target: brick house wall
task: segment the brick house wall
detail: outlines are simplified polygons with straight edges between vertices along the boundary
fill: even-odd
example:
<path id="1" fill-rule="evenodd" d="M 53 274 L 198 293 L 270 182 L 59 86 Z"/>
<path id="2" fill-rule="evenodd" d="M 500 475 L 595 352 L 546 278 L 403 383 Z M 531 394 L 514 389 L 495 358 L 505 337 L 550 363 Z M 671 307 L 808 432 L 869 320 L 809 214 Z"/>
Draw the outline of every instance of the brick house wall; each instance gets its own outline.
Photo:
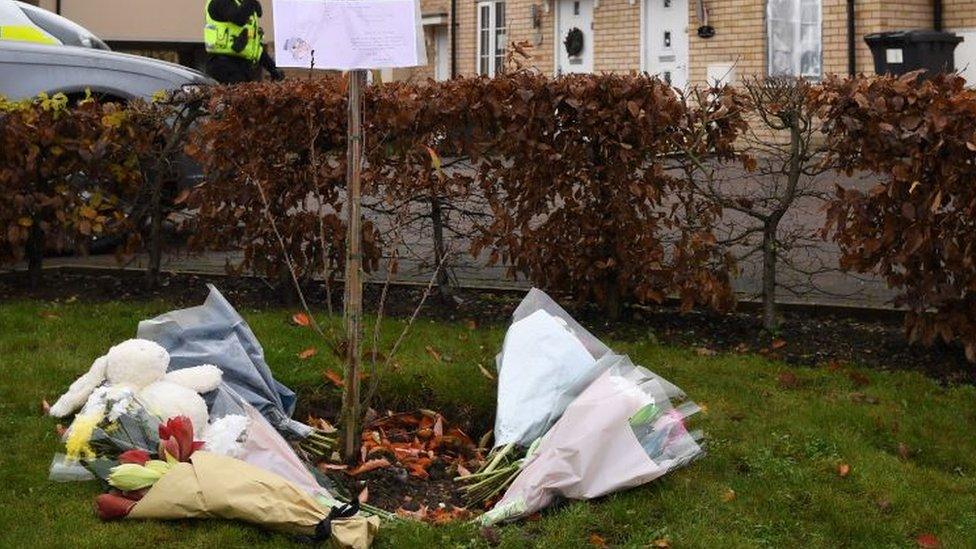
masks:
<path id="1" fill-rule="evenodd" d="M 696 0 L 689 0 L 689 83 L 698 84 L 706 82 L 709 66 L 718 69 L 734 63 L 736 77 L 765 74 L 767 70 L 766 0 L 707 0 L 711 24 L 716 30 L 716 35 L 708 40 L 697 36 Z M 593 72 L 628 72 L 640 70 L 642 53 L 641 32 L 642 0 L 599 0 L 593 12 Z M 855 26 L 857 38 L 856 67 L 858 72 L 873 73 L 873 59 L 863 37 L 868 34 L 896 30 L 933 28 L 932 0 L 857 0 Z M 561 47 L 555 36 L 555 0 L 506 0 L 507 41 L 529 41 L 533 57 L 530 64 L 544 74 L 554 74 L 554 47 Z M 848 73 L 847 0 L 822 0 L 822 31 L 823 73 Z M 477 0 L 457 0 L 457 74 L 469 76 L 477 74 Z M 944 0 L 945 29 L 976 29 L 976 0 Z M 533 3 L 540 8 L 540 28 L 533 28 L 530 14 Z"/>
<path id="2" fill-rule="evenodd" d="M 626 73 L 641 68 L 641 19 L 642 13 L 639 0 L 632 4 L 627 0 L 601 0 L 600 5 L 594 11 L 594 70 L 598 72 L 619 72 Z"/>
<path id="3" fill-rule="evenodd" d="M 943 0 L 944 4 L 944 25 L 946 29 L 969 29 L 976 28 L 976 0 Z"/>

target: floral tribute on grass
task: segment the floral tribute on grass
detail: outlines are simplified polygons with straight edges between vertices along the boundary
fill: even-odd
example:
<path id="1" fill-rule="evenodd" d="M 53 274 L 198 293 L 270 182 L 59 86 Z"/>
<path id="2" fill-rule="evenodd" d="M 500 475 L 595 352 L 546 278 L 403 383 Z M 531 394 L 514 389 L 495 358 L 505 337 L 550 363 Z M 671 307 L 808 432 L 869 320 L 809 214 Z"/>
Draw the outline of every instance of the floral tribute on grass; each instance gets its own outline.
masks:
<path id="1" fill-rule="evenodd" d="M 252 358 L 231 368 L 228 355 L 205 353 L 206 359 L 223 367 L 173 363 L 181 348 L 161 336 L 159 341 L 175 351 L 173 357 L 159 342 L 137 339 L 112 347 L 50 410 L 59 412 L 87 398 L 64 437 L 65 455 L 55 461 L 51 477 L 64 481 L 81 477 L 79 470 L 102 481 L 106 490 L 95 502 L 97 515 L 104 520 L 214 518 L 243 520 L 275 530 L 320 540 L 330 537 L 341 546 L 368 547 L 382 520 L 417 520 L 437 525 L 474 519 L 485 525 L 525 518 L 563 499 L 590 499 L 649 482 L 701 457 L 700 433 L 689 432 L 687 421 L 698 409 L 675 385 L 612 351 L 583 328 L 542 291 L 532 289 L 516 310 L 498 359 L 498 407 L 494 429 L 477 442 L 439 413 L 427 409 L 369 417 L 359 437 L 359 456 L 354 464 L 336 464 L 304 450 L 310 438 L 284 438 L 302 431 L 332 431 L 326 421 L 314 418 L 302 429 L 284 413 L 288 398 L 274 404 L 275 395 L 294 396 L 271 377 L 255 340 Z M 180 341 L 203 350 L 216 332 L 238 324 L 236 312 L 208 325 L 206 330 L 184 329 Z M 239 393 L 228 382 L 261 379 L 269 391 Z M 155 380 L 136 392 L 120 380 L 120 371 L 131 379 Z"/>
<path id="2" fill-rule="evenodd" d="M 611 350 L 577 323 L 546 294 L 533 288 L 517 308 L 498 358 L 498 404 L 495 425 L 477 444 L 461 430 L 449 425 L 441 414 L 428 410 L 386 415 L 369 421 L 362 434 L 359 460 L 354 467 L 321 462 L 318 466 L 365 502 L 405 518 L 437 524 L 474 518 L 485 526 L 530 516 L 563 499 L 591 499 L 647 483 L 702 457 L 701 432 L 689 431 L 688 422 L 699 409 L 677 386 Z M 487 446 L 493 435 L 494 447 Z"/>
<path id="3" fill-rule="evenodd" d="M 516 310 L 498 361 L 499 388 L 495 430 L 495 446 L 486 463 L 477 473 L 461 478 L 468 503 L 489 509 L 479 520 L 484 525 L 527 517 L 562 499 L 590 499 L 647 483 L 701 457 L 700 433 L 689 433 L 685 421 L 699 409 L 677 386 L 612 351 L 578 324 L 546 294 L 533 288 Z"/>
<path id="4" fill-rule="evenodd" d="M 182 321 L 179 343 L 160 336 L 159 343 L 137 338 L 115 346 L 79 378 L 48 412 L 62 418 L 81 408 L 69 427 L 63 431 L 64 454 L 56 457 L 51 469 L 52 481 L 99 479 L 107 492 L 95 498 L 95 512 L 102 520 L 216 518 L 243 520 L 274 530 L 318 540 L 330 539 L 339 547 L 368 547 L 379 526 L 379 517 L 362 514 L 357 500 L 343 501 L 317 479 L 302 456 L 313 455 L 304 450 L 312 441 L 321 446 L 331 440 L 312 427 L 290 420 L 279 397 L 295 395 L 272 378 L 253 334 L 241 332 L 239 317 L 228 304 L 222 315 L 203 315 L 207 308 L 197 309 L 195 319 L 206 318 L 206 328 Z M 182 344 L 193 347 L 196 359 L 183 362 Z M 222 367 L 197 363 L 204 357 Z M 168 331 L 145 332 L 147 337 Z M 175 351 L 172 356 L 163 344 Z"/>

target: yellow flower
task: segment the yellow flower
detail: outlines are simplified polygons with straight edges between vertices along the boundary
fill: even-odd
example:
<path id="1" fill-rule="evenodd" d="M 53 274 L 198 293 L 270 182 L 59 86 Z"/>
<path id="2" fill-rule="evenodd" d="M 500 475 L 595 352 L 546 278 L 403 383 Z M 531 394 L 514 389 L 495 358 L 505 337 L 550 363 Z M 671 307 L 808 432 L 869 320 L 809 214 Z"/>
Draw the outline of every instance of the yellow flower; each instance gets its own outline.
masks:
<path id="1" fill-rule="evenodd" d="M 90 446 L 90 440 L 94 430 L 102 419 L 103 413 L 93 413 L 91 414 L 77 416 L 70 428 L 66 442 L 66 449 L 67 457 L 72 460 L 93 459 L 97 456 Z"/>

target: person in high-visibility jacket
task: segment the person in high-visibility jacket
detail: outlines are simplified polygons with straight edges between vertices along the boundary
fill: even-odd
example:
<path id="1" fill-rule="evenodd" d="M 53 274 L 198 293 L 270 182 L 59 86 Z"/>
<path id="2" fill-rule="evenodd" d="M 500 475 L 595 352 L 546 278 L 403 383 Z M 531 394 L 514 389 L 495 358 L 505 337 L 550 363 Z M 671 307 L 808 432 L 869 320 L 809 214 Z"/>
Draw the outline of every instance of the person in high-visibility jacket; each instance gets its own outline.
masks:
<path id="1" fill-rule="evenodd" d="M 206 7 L 206 23 L 204 31 L 204 39 L 208 57 L 206 72 L 213 78 L 219 82 L 227 84 L 258 80 L 260 76 L 260 68 L 264 68 L 274 80 L 279 80 L 284 77 L 265 50 L 263 43 L 263 30 L 260 26 L 259 19 L 262 14 L 262 8 L 258 0 L 208 0 Z"/>

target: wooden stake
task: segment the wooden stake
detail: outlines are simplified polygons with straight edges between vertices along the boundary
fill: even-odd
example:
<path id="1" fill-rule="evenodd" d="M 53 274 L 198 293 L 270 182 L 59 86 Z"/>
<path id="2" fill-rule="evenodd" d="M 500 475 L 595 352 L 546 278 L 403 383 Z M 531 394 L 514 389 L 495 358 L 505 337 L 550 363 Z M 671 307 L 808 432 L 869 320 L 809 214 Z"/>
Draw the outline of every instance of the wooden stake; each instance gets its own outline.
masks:
<path id="1" fill-rule="evenodd" d="M 363 141 L 361 111 L 362 87 L 364 83 L 365 70 L 353 70 L 348 73 L 348 119 L 347 142 L 347 206 L 348 210 L 344 313 L 347 348 L 342 411 L 343 423 L 344 457 L 348 463 L 356 460 L 359 440 L 360 404 L 360 375 L 363 296 L 362 273 L 361 189 L 362 153 Z"/>

